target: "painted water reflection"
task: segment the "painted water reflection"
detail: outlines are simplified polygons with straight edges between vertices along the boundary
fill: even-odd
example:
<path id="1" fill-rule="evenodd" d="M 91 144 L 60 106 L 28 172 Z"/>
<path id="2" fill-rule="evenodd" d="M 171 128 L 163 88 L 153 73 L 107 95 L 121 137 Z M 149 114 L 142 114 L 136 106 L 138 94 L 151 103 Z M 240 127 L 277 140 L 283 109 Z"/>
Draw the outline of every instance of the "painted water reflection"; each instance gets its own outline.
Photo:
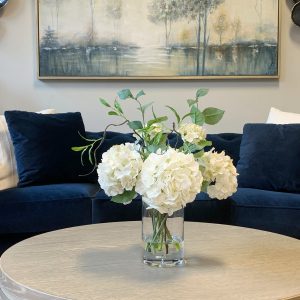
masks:
<path id="1" fill-rule="evenodd" d="M 277 44 L 254 43 L 248 44 L 213 46 L 208 46 L 206 50 L 205 69 L 202 73 L 202 67 L 197 75 L 197 48 L 187 48 L 173 47 L 169 49 L 165 48 L 149 48 L 118 46 L 71 47 L 51 48 L 42 48 L 40 52 L 40 76 L 80 77 L 141 77 L 151 74 L 151 76 L 165 76 L 169 77 L 178 76 L 222 76 L 277 75 Z"/>

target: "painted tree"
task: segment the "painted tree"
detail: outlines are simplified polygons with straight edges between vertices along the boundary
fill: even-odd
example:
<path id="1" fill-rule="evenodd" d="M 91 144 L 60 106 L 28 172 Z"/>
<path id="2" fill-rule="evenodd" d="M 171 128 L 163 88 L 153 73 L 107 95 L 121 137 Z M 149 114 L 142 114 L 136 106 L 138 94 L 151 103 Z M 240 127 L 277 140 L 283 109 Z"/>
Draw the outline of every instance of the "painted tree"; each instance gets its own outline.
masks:
<path id="1" fill-rule="evenodd" d="M 56 16 L 56 32 L 58 38 L 59 35 L 59 17 L 61 2 L 64 0 L 55 0 Z"/>
<path id="2" fill-rule="evenodd" d="M 57 48 L 59 45 L 55 31 L 56 30 L 51 29 L 51 28 L 49 25 L 47 29 L 46 29 L 42 38 L 41 45 L 42 48 Z"/>
<path id="3" fill-rule="evenodd" d="M 197 56 L 196 75 L 200 75 L 200 56 L 201 36 L 202 24 L 203 26 L 203 38 L 202 42 L 203 44 L 202 65 L 202 69 L 201 74 L 204 75 L 205 73 L 206 53 L 209 40 L 208 28 L 208 18 L 211 13 L 216 10 L 219 5 L 226 1 L 224 0 L 182 0 L 183 4 L 182 10 L 186 17 L 192 20 L 196 21 L 197 27 Z"/>
<path id="4" fill-rule="evenodd" d="M 117 27 L 119 26 L 119 22 L 122 16 L 122 0 L 107 0 L 106 10 L 107 12 L 107 16 L 113 20 L 114 34 L 114 42 L 118 41 L 117 40 Z"/>
<path id="5" fill-rule="evenodd" d="M 235 17 L 233 21 L 231 23 L 231 27 L 234 37 L 234 42 L 237 43 L 239 38 L 239 36 L 241 29 L 241 21 L 239 17 Z"/>
<path id="6" fill-rule="evenodd" d="M 263 0 L 256 0 L 255 3 L 254 8 L 259 20 L 259 26 L 258 28 L 260 33 L 262 32 L 263 16 Z"/>
<path id="7" fill-rule="evenodd" d="M 217 19 L 216 23 L 214 23 L 214 27 L 213 25 L 215 31 L 219 36 L 219 45 L 221 46 L 223 41 L 222 40 L 223 35 L 229 28 L 229 24 L 227 20 L 227 17 L 225 13 L 220 13 Z"/>
<path id="8" fill-rule="evenodd" d="M 95 0 L 89 0 L 89 5 L 91 20 L 90 31 L 88 35 L 88 40 L 89 44 L 94 44 L 95 33 L 94 28 L 94 18 L 95 4 Z"/>
<path id="9" fill-rule="evenodd" d="M 170 36 L 172 29 L 172 24 L 181 17 L 182 14 L 181 5 L 182 0 L 152 0 L 152 1 L 149 5 L 149 17 L 150 21 L 156 24 L 159 23 L 163 23 L 165 28 L 165 44 L 166 48 L 168 48 L 170 43 Z"/>

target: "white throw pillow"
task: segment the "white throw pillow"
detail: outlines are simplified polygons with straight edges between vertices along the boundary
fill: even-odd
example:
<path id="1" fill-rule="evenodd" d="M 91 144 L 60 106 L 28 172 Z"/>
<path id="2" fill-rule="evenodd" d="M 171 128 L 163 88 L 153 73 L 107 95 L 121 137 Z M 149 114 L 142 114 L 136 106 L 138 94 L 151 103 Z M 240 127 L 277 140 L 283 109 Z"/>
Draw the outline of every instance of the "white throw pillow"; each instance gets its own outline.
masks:
<path id="1" fill-rule="evenodd" d="M 12 141 L 10 136 L 5 118 L 3 115 L 0 115 L 0 190 L 16 187 L 18 182 L 18 178 L 16 162 Z M 55 113 L 55 109 L 48 109 L 38 112 L 42 114 L 51 114 Z"/>
<path id="2" fill-rule="evenodd" d="M 266 123 L 279 124 L 291 124 L 300 123 L 300 114 L 293 113 L 289 112 L 285 112 L 275 108 L 271 107 L 268 118 Z"/>

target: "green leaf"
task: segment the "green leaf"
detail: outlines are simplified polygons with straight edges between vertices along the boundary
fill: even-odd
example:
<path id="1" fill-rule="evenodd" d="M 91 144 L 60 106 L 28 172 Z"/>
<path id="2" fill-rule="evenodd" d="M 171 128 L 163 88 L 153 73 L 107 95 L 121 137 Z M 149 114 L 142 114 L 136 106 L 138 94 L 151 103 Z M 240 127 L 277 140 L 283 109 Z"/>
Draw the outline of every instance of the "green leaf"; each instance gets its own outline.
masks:
<path id="1" fill-rule="evenodd" d="M 205 123 L 210 125 L 214 125 L 218 123 L 222 118 L 224 114 L 224 111 L 216 108 L 210 107 L 208 108 L 206 108 L 203 112 L 204 118 L 205 116 Z"/>
<path id="2" fill-rule="evenodd" d="M 196 153 L 204 149 L 205 147 L 213 145 L 211 141 L 205 141 L 207 140 L 203 141 L 196 145 L 197 144 L 190 144 L 188 145 L 190 152 L 195 153 Z"/>
<path id="3" fill-rule="evenodd" d="M 121 100 L 125 100 L 129 98 L 133 98 L 132 99 L 134 98 L 130 90 L 128 89 L 124 89 L 120 91 L 119 90 L 118 95 Z"/>
<path id="4" fill-rule="evenodd" d="M 193 123 L 198 125 L 201 126 L 204 124 L 205 120 L 205 118 L 203 114 L 196 106 L 192 106 L 191 111 L 191 119 Z"/>
<path id="5" fill-rule="evenodd" d="M 197 101 L 199 98 L 204 96 L 208 94 L 209 90 L 207 89 L 198 89 L 196 93 L 196 97 Z"/>
<path id="6" fill-rule="evenodd" d="M 83 159 L 84 154 L 88 148 L 85 148 L 81 153 L 81 165 L 84 166 L 85 165 Z"/>
<path id="7" fill-rule="evenodd" d="M 143 127 L 143 125 L 141 121 L 130 121 L 132 122 L 128 122 L 128 126 L 132 129 L 135 130 L 142 129 Z"/>
<path id="8" fill-rule="evenodd" d="M 200 142 L 198 145 L 199 147 L 204 148 L 210 146 L 212 146 L 212 142 L 210 141 L 205 140 L 205 141 Z"/>
<path id="9" fill-rule="evenodd" d="M 160 145 L 161 141 L 163 137 L 163 132 L 160 132 L 156 134 L 150 143 L 151 144 Z"/>
<path id="10" fill-rule="evenodd" d="M 152 107 L 152 113 L 154 118 L 156 119 L 157 117 L 157 115 L 155 114 L 153 106 Z"/>
<path id="11" fill-rule="evenodd" d="M 144 91 L 142 90 L 138 92 L 135 98 L 136 99 L 137 99 L 142 96 L 145 95 Z"/>
<path id="12" fill-rule="evenodd" d="M 189 106 L 190 107 L 195 104 L 198 103 L 198 100 L 190 99 L 188 99 L 187 102 Z"/>
<path id="13" fill-rule="evenodd" d="M 92 147 L 91 147 L 88 152 L 89 156 L 89 161 L 91 165 L 93 165 L 92 154 Z"/>
<path id="14" fill-rule="evenodd" d="M 87 148 L 87 146 L 81 146 L 77 147 L 73 147 L 70 149 L 76 152 L 79 152 Z"/>
<path id="15" fill-rule="evenodd" d="M 137 109 L 142 112 L 144 113 L 148 107 L 149 107 L 155 102 L 151 102 L 147 104 L 146 104 L 141 107 L 138 107 Z"/>
<path id="16" fill-rule="evenodd" d="M 149 127 L 154 124 L 156 123 L 160 123 L 168 120 L 168 117 L 166 116 L 162 116 L 164 117 L 159 117 L 151 120 L 147 122 L 147 127 Z"/>
<path id="17" fill-rule="evenodd" d="M 180 123 L 180 119 L 181 120 L 179 115 L 176 110 L 172 107 L 170 106 L 165 106 L 168 108 L 175 114 L 177 121 L 177 123 Z"/>
<path id="18" fill-rule="evenodd" d="M 116 203 L 123 204 L 128 204 L 135 198 L 136 194 L 137 193 L 133 190 L 131 191 L 124 191 L 124 193 L 119 195 L 113 196 L 111 199 L 111 201 Z"/>
<path id="19" fill-rule="evenodd" d="M 156 153 L 157 150 L 161 148 L 157 145 L 152 144 L 153 145 L 150 145 L 147 147 L 147 151 L 150 153 Z"/>
<path id="20" fill-rule="evenodd" d="M 201 158 L 205 152 L 202 150 L 203 151 L 199 151 L 195 153 L 193 153 L 193 154 L 195 158 L 196 159 Z"/>
<path id="21" fill-rule="evenodd" d="M 99 99 L 101 103 L 102 104 L 107 107 L 111 107 L 111 106 L 105 99 L 101 98 Z"/>
<path id="22" fill-rule="evenodd" d="M 110 111 L 109 110 L 108 115 L 114 116 L 118 116 L 120 115 L 116 112 L 114 111 Z"/>
<path id="23" fill-rule="evenodd" d="M 192 113 L 189 113 L 185 115 L 182 117 L 182 121 L 183 120 L 188 117 L 192 115 Z"/>
<path id="24" fill-rule="evenodd" d="M 116 100 L 115 99 L 114 106 L 119 113 L 123 114 L 123 111 L 118 101 Z"/>

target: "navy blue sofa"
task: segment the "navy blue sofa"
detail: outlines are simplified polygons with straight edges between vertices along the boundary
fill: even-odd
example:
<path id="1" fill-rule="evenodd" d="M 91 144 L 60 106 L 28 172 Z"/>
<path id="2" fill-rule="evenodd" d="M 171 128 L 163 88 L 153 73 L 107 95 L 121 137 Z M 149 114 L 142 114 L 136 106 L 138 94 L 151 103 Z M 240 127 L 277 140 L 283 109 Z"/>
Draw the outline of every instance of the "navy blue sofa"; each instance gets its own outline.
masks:
<path id="1" fill-rule="evenodd" d="M 135 220 L 141 220 L 141 199 L 137 198 L 131 204 L 126 206 L 112 203 L 103 191 L 99 191 L 98 184 L 80 183 L 66 183 L 62 184 L 16 188 L 0 191 L 0 253 L 13 244 L 23 239 L 40 233 L 63 228 L 101 222 L 109 222 Z M 200 193 L 194 202 L 187 205 L 184 218 L 188 221 L 211 222 L 248 227 L 275 232 L 300 239 L 300 194 L 276 192 L 249 188 L 239 188 L 236 194 L 226 200 L 222 201 L 211 199 L 204 193 Z M 214 146 L 217 151 L 225 150 L 226 154 L 231 155 L 236 166 L 239 159 L 239 152 L 242 134 L 223 133 L 208 135 L 207 139 L 212 141 Z M 109 132 L 105 142 L 102 148 L 102 154 L 113 145 L 133 141 L 133 135 Z M 89 138 L 99 137 L 103 133 L 87 133 Z M 170 144 L 175 146 L 176 142 L 171 136 Z"/>

